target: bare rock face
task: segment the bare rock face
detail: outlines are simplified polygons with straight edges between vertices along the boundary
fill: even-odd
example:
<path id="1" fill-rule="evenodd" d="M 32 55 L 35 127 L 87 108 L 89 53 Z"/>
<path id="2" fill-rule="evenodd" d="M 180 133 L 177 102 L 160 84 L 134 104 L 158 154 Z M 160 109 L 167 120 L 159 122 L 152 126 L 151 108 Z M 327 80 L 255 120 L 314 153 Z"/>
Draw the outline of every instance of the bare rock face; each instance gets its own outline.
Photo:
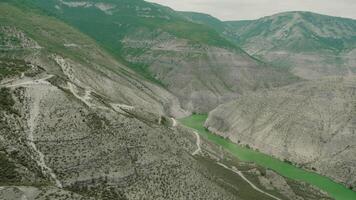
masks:
<path id="1" fill-rule="evenodd" d="M 306 82 L 268 91 L 262 91 L 242 96 L 236 100 L 220 106 L 209 114 L 209 117 L 205 125 L 212 131 L 229 138 L 236 143 L 247 144 L 266 153 L 318 172 L 330 177 L 349 186 L 355 186 L 356 169 L 355 144 L 356 139 L 355 130 L 355 90 L 356 86 L 354 77 L 347 78 L 334 78 L 310 82 Z"/>
<path id="2" fill-rule="evenodd" d="M 181 39 L 162 31 L 150 31 L 146 29 L 139 29 L 134 33 L 129 35 L 123 40 L 123 44 L 126 51 L 125 57 L 129 62 L 146 66 L 156 79 L 161 80 L 164 85 L 174 94 L 178 97 L 184 109 L 194 112 L 203 113 L 210 111 L 218 105 L 232 100 L 242 93 L 260 88 L 267 88 L 285 84 L 294 80 L 294 77 L 287 73 L 282 71 L 278 71 L 270 67 L 263 65 L 240 50 L 220 47 L 195 43 L 185 39 Z M 140 49 L 144 51 L 140 53 L 131 53 L 134 52 L 139 52 Z"/>

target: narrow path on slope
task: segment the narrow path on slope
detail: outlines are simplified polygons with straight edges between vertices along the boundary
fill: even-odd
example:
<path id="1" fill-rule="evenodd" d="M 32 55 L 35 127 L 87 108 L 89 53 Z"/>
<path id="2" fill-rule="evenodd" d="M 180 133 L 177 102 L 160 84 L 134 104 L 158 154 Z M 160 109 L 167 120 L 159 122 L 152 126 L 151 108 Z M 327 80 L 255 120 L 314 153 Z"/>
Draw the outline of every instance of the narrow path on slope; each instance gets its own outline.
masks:
<path id="1" fill-rule="evenodd" d="M 197 154 L 201 151 L 200 142 L 200 136 L 195 130 L 194 132 L 196 136 L 196 140 L 197 150 L 192 153 L 192 155 L 196 155 Z"/>
<path id="2" fill-rule="evenodd" d="M 245 177 L 242 172 L 237 170 L 237 169 L 230 168 L 223 164 L 219 162 L 217 164 L 233 172 L 238 175 L 244 180 L 254 189 L 259 192 L 264 194 L 274 199 L 279 200 L 283 200 L 279 198 L 260 189 Z"/>
<path id="3" fill-rule="evenodd" d="M 29 80 L 21 82 L 22 81 L 13 84 L 9 83 L 4 85 L 4 87 L 10 88 L 11 87 L 17 87 L 25 85 L 43 84 L 49 84 L 49 82 L 47 80 L 53 77 L 55 75 L 48 75 L 44 77 L 39 79 L 33 80 Z"/>
<path id="4" fill-rule="evenodd" d="M 195 130 L 194 133 L 196 136 L 196 142 L 197 148 L 192 154 L 193 156 L 198 154 L 201 150 L 200 144 L 201 144 L 200 136 L 199 133 L 198 134 Z M 171 118 L 172 122 L 172 127 L 176 127 L 178 124 L 175 118 Z"/>

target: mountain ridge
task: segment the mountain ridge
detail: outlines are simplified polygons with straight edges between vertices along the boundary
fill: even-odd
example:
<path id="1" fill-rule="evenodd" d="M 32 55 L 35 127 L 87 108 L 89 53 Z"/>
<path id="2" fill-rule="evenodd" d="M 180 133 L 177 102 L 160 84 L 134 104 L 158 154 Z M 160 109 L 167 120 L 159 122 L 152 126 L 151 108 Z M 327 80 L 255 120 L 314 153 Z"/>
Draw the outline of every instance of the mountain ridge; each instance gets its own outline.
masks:
<path id="1" fill-rule="evenodd" d="M 160 83 L 164 87 L 177 96 L 183 108 L 190 112 L 206 112 L 217 106 L 219 103 L 228 101 L 247 90 L 283 85 L 298 80 L 287 71 L 273 68 L 252 57 L 240 48 L 220 35 L 213 29 L 205 25 L 191 22 L 169 8 L 139 0 L 135 1 L 120 0 L 116 1 L 104 1 L 107 9 L 103 9 L 99 1 L 52 0 L 48 1 L 37 0 L 32 3 L 90 36 L 134 70 L 149 79 Z M 281 74 L 276 77 L 272 74 Z M 252 78 L 247 79 L 243 76 Z M 204 98 L 208 100 L 203 102 Z M 190 66 L 198 66 L 193 68 Z"/>

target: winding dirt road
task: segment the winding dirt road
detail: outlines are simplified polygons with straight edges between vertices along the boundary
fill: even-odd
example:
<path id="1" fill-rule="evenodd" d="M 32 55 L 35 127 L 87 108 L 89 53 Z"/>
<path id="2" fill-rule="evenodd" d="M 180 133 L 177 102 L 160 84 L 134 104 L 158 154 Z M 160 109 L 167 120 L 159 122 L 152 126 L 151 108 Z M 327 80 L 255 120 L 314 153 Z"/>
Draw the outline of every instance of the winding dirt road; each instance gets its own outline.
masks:
<path id="1" fill-rule="evenodd" d="M 196 140 L 197 150 L 196 150 L 191 154 L 194 155 L 198 154 L 201 150 L 200 143 L 201 145 L 200 136 L 195 130 L 194 132 L 196 136 Z"/>
<path id="2" fill-rule="evenodd" d="M 279 200 L 283 200 L 279 198 L 262 190 L 255 185 L 244 176 L 242 172 L 237 170 L 237 169 L 230 168 L 223 164 L 218 162 L 217 164 L 235 173 L 236 174 L 237 174 L 244 180 L 254 189 L 259 192 L 264 194 L 274 199 Z"/>

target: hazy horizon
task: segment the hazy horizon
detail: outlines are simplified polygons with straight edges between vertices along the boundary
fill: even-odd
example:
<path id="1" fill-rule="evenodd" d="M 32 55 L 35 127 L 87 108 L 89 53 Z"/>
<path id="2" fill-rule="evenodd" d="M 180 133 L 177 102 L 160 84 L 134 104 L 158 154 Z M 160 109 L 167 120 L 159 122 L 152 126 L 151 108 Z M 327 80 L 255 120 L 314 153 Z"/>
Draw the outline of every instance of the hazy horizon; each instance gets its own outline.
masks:
<path id="1" fill-rule="evenodd" d="M 327 15 L 356 19 L 356 0 L 341 0 L 337 1 L 321 0 L 179 0 L 181 1 L 173 0 L 145 0 L 147 1 L 161 4 L 170 7 L 175 10 L 182 11 L 188 11 L 206 13 L 225 21 L 232 20 L 248 20 L 255 19 L 283 12 L 296 11 L 307 11 Z"/>

